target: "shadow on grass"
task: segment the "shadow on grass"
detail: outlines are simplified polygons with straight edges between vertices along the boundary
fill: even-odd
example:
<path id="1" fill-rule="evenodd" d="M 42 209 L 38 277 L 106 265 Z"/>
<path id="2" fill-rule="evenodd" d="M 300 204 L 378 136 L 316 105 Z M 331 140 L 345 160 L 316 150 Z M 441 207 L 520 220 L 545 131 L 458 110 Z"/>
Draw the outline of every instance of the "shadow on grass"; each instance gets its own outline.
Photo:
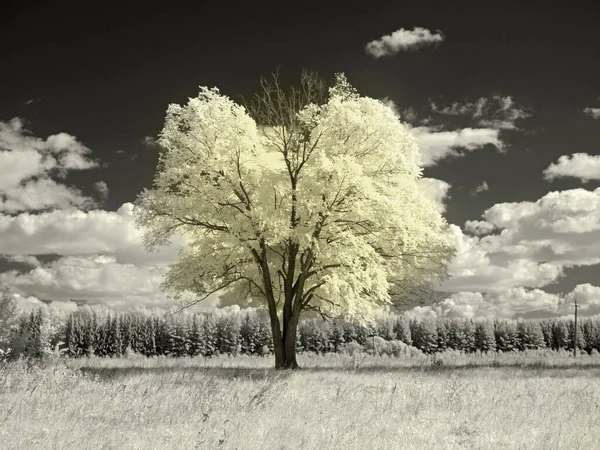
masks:
<path id="1" fill-rule="evenodd" d="M 95 377 L 103 381 L 111 381 L 138 375 L 168 374 L 191 375 L 203 374 L 207 376 L 231 380 L 237 379 L 257 381 L 273 379 L 285 379 L 295 373 L 323 373 L 328 372 L 350 374 L 392 374 L 396 373 L 405 374 L 449 374 L 476 375 L 477 369 L 496 372 L 500 375 L 517 375 L 522 378 L 539 377 L 568 378 L 584 376 L 595 377 L 600 377 L 600 364 L 580 364 L 574 365 L 544 364 L 531 363 L 522 365 L 513 364 L 500 365 L 491 363 L 489 364 L 443 365 L 420 365 L 405 367 L 393 367 L 381 365 L 354 368 L 332 367 L 325 366 L 302 368 L 295 370 L 276 370 L 272 368 L 220 367 L 141 367 L 137 366 L 123 367 L 95 367 L 85 366 L 78 368 L 82 373 Z"/>

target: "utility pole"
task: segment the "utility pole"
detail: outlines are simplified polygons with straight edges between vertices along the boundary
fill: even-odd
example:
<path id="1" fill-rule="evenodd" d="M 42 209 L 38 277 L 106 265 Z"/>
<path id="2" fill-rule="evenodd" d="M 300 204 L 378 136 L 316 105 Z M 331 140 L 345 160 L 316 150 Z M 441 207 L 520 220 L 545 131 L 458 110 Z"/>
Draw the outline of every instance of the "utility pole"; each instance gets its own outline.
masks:
<path id="1" fill-rule="evenodd" d="M 577 311 L 579 306 L 575 298 L 574 309 L 575 307 L 574 322 L 574 333 L 573 352 L 575 358 L 577 355 Z"/>

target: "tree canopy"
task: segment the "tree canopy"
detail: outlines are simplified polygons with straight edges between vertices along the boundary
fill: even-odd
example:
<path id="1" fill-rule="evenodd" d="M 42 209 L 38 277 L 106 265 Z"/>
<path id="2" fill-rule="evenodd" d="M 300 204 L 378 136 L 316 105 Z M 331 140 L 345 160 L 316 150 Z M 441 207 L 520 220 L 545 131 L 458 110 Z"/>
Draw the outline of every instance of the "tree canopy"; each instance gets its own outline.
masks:
<path id="1" fill-rule="evenodd" d="M 144 241 L 149 251 L 168 242 L 173 233 L 185 234 L 189 243 L 166 276 L 164 287 L 178 292 L 189 291 L 198 295 L 198 301 L 212 294 L 233 295 L 268 308 L 274 331 L 276 325 L 285 340 L 286 327 L 292 329 L 301 311 L 314 310 L 328 316 L 365 319 L 401 300 L 414 289 L 444 280 L 453 251 L 446 222 L 437 203 L 423 193 L 418 183 L 422 175 L 419 149 L 409 129 L 388 106 L 378 100 L 360 96 L 341 73 L 329 89 L 313 74 L 304 72 L 300 88 L 285 92 L 276 81 L 263 81 L 262 90 L 249 107 L 241 106 L 215 89 L 201 88 L 199 95 L 184 105 L 169 105 L 159 143 L 163 147 L 153 188 L 142 191 L 134 208 L 138 225 L 145 229 Z"/>

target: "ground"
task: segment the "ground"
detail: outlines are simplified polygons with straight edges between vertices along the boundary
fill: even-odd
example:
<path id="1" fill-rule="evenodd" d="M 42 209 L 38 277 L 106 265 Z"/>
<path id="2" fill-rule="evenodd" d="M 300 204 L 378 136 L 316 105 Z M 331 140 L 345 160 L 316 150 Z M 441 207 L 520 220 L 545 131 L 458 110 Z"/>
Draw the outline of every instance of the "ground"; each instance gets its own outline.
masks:
<path id="1" fill-rule="evenodd" d="M 463 355 L 454 352 L 435 358 L 415 355 L 398 358 L 363 355 L 299 355 L 302 371 L 274 371 L 272 358 L 231 357 L 183 359 L 152 358 L 56 360 L 33 366 L 23 361 L 5 365 L 0 369 L 0 449 L 6 449 L 367 449 L 600 449 L 600 357 L 580 356 L 576 359 L 566 353 L 532 352 L 507 356 Z"/>

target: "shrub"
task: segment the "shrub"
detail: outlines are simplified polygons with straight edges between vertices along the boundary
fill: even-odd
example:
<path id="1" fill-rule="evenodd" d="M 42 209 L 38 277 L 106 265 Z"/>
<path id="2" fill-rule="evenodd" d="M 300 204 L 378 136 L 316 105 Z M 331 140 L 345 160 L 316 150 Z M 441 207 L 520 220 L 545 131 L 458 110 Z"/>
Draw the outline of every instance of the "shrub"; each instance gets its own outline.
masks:
<path id="1" fill-rule="evenodd" d="M 408 345 L 401 341 L 397 340 L 393 340 L 388 342 L 390 349 L 390 354 L 396 357 L 400 357 L 404 356 L 409 357 L 421 356 L 424 354 L 420 350 L 415 347 Z"/>
<path id="2" fill-rule="evenodd" d="M 364 347 L 367 353 L 380 355 L 385 354 L 390 354 L 391 352 L 389 342 L 385 340 L 379 336 L 373 336 L 368 338 L 365 342 Z"/>
<path id="3" fill-rule="evenodd" d="M 340 345 L 339 350 L 338 348 L 339 353 L 347 355 L 352 355 L 364 352 L 365 348 L 356 342 L 352 341 L 344 344 Z"/>

